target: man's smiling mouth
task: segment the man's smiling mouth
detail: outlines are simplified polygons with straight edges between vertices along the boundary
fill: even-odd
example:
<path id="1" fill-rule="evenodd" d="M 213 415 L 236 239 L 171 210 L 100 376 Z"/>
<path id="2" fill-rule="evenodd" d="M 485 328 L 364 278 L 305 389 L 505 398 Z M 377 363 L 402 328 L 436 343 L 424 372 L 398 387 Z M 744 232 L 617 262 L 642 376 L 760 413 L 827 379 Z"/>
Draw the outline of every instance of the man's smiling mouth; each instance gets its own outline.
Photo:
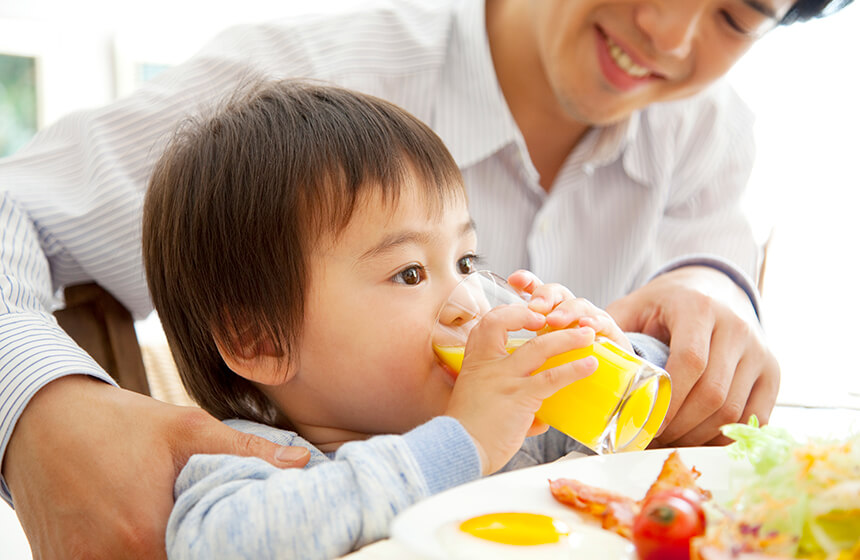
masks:
<path id="1" fill-rule="evenodd" d="M 637 78 L 643 78 L 651 74 L 650 70 L 635 63 L 629 55 L 609 37 L 604 35 L 608 48 L 609 53 L 612 59 L 620 69 L 632 77 Z"/>

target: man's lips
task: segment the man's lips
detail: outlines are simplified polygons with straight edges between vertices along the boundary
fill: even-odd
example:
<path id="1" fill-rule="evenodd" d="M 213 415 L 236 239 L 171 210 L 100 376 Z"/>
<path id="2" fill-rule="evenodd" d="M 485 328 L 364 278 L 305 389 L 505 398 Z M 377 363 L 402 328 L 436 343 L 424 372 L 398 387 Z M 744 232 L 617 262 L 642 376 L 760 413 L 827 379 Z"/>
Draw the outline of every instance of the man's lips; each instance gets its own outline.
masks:
<path id="1" fill-rule="evenodd" d="M 605 77 L 617 88 L 625 91 L 658 79 L 664 79 L 663 75 L 655 71 L 653 67 L 634 55 L 620 43 L 611 37 L 601 28 L 596 26 L 596 36 L 598 61 Z"/>

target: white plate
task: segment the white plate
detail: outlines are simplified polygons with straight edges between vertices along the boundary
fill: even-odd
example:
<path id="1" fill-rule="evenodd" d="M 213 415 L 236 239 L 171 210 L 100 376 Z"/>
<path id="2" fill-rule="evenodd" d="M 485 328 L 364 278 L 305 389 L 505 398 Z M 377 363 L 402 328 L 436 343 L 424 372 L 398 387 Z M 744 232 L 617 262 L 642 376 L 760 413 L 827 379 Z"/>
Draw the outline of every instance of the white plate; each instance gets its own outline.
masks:
<path id="1" fill-rule="evenodd" d="M 538 513 L 551 516 L 568 524 L 571 529 L 571 545 L 575 549 L 572 557 L 582 560 L 591 558 L 605 560 L 636 558 L 632 545 L 626 540 L 585 521 L 572 509 L 556 501 L 550 493 L 548 479 L 575 478 L 585 483 L 619 492 L 640 499 L 656 477 L 670 450 L 660 449 L 605 456 L 593 456 L 561 461 L 488 477 L 447 491 L 422 501 L 401 513 L 392 524 L 391 537 L 415 553 L 430 559 L 451 559 L 451 546 L 439 538 L 443 529 L 463 520 L 482 514 L 508 511 Z M 698 482 L 701 487 L 710 490 L 718 501 L 729 496 L 729 460 L 723 447 L 680 448 L 680 457 L 687 466 L 696 467 L 702 474 Z"/>

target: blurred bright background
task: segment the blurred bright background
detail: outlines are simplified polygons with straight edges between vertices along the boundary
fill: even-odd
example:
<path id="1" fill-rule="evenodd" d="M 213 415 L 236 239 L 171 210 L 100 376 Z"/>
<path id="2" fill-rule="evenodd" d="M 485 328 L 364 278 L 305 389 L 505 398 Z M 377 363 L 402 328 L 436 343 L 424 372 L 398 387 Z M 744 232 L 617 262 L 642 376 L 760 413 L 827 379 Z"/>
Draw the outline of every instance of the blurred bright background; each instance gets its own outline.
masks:
<path id="1" fill-rule="evenodd" d="M 783 369 L 780 401 L 860 407 L 860 366 L 850 353 L 860 342 L 860 293 L 858 289 L 857 243 L 860 239 L 860 221 L 857 214 L 860 186 L 860 86 L 853 57 L 860 52 L 860 7 L 852 5 L 834 17 L 775 30 L 751 50 L 730 73 L 731 81 L 757 114 L 756 131 L 758 154 L 746 205 L 762 241 L 772 231 L 763 290 L 764 322 L 768 337 Z"/>
<path id="2" fill-rule="evenodd" d="M 832 18 L 776 30 L 760 41 L 730 74 L 730 79 L 757 114 L 756 133 L 759 153 L 746 204 L 761 243 L 770 238 L 763 298 L 763 318 L 771 345 L 781 363 L 783 378 L 779 399 L 781 403 L 860 408 L 860 364 L 848 352 L 860 344 L 860 331 L 854 323 L 860 314 L 856 259 L 860 230 L 857 203 L 860 186 L 860 84 L 855 57 L 860 50 L 860 7 L 854 5 Z M 309 11 L 330 11 L 359 0 L 249 0 L 227 3 L 197 0 L 152 0 L 145 2 L 105 0 L 4 0 L 0 6 L 0 54 L 29 59 L 37 86 L 37 108 L 34 126 L 45 126 L 71 110 L 100 105 L 128 92 L 147 77 L 190 56 L 214 32 L 231 24 Z M 0 535 L 0 558 L 29 558 L 22 534 Z M 0 138 L 19 135 L 17 117 L 0 111 Z M 161 338 L 156 320 L 140 322 L 139 335 L 144 344 Z M 5 80 L 0 89 L 0 102 L 15 87 Z M 28 61 L 6 58 L 5 63 L 26 70 Z M 0 516 L 15 516 L 11 510 L 0 506 Z"/>

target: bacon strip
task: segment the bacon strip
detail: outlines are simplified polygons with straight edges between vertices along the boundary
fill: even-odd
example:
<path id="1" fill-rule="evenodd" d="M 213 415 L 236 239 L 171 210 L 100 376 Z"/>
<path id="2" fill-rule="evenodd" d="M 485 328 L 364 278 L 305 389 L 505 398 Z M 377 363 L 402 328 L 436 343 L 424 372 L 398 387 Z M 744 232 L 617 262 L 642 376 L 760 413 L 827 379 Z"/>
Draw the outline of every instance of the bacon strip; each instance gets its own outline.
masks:
<path id="1" fill-rule="evenodd" d="M 696 481 L 702 474 L 694 467 L 687 467 L 681 460 L 677 451 L 672 451 L 665 461 L 657 478 L 646 493 L 642 501 L 659 492 L 665 490 L 680 488 L 684 488 L 692 490 L 699 496 L 700 500 L 705 501 L 711 498 L 711 493 L 697 486 Z"/>
<path id="2" fill-rule="evenodd" d="M 639 504 L 632 498 L 603 489 L 591 486 L 574 479 L 558 479 L 550 482 L 550 490 L 555 499 L 575 509 L 600 521 L 602 528 L 612 531 L 628 539 L 632 538 L 632 530 L 633 520 L 639 509 Z"/>
<path id="3" fill-rule="evenodd" d="M 593 517 L 601 523 L 602 528 L 612 531 L 628 539 L 632 539 L 632 528 L 634 519 L 640 510 L 645 499 L 658 492 L 666 489 L 683 488 L 693 490 L 703 501 L 711 498 L 711 492 L 697 487 L 696 482 L 701 473 L 694 468 L 687 467 L 681 460 L 677 451 L 673 451 L 665 461 L 657 478 L 640 501 L 605 489 L 592 486 L 574 479 L 559 479 L 550 481 L 550 490 L 555 499 L 586 515 Z"/>

